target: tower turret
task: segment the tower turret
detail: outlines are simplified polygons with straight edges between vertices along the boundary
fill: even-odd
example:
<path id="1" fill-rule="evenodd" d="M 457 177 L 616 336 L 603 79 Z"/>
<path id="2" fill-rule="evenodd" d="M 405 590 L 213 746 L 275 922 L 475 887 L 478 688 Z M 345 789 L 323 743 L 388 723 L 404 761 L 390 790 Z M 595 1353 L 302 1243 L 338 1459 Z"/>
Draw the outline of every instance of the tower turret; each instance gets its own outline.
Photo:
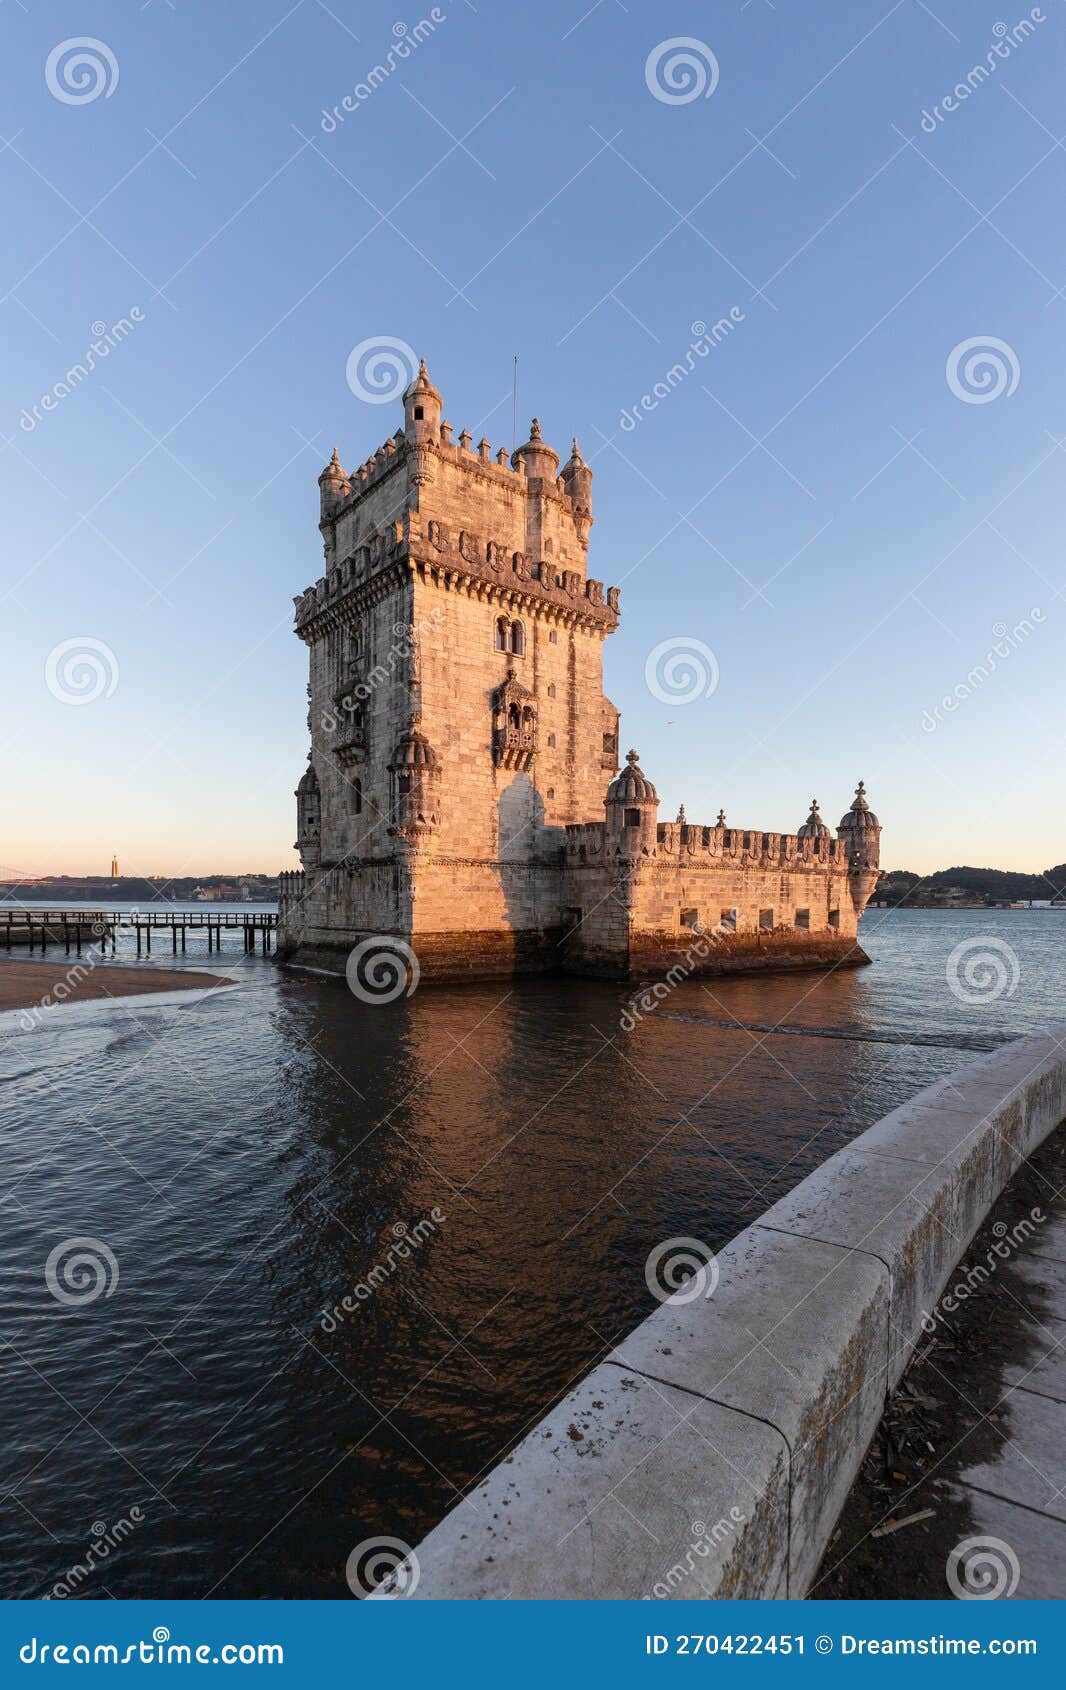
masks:
<path id="1" fill-rule="evenodd" d="M 388 833 L 411 843 L 440 829 L 440 763 L 427 737 L 416 725 L 397 742 L 388 766 L 390 781 L 390 818 Z"/>
<path id="2" fill-rule="evenodd" d="M 305 870 L 317 868 L 320 862 L 321 844 L 321 794 L 316 770 L 309 756 L 308 765 L 295 790 L 297 801 L 297 838 L 295 844 Z"/>
<path id="3" fill-rule="evenodd" d="M 427 443 L 435 445 L 439 442 L 442 405 L 441 395 L 428 376 L 426 362 L 422 358 L 417 376 L 405 391 L 403 397 L 405 424 L 404 433 L 408 444 L 420 444 Z"/>
<path id="4" fill-rule="evenodd" d="M 807 838 L 817 839 L 830 837 L 830 829 L 821 816 L 817 799 L 812 799 L 810 812 L 806 820 L 798 830 L 798 838 L 802 839 Z"/>
<path id="5" fill-rule="evenodd" d="M 609 854 L 631 857 L 654 855 L 657 842 L 657 816 L 659 800 L 655 787 L 639 767 L 637 751 L 631 749 L 627 754 L 627 764 L 609 785 L 605 800 L 607 841 Z"/>
<path id="6" fill-rule="evenodd" d="M 592 524 L 592 471 L 581 455 L 576 435 L 572 440 L 572 452 L 559 477 L 564 493 L 570 498 L 582 543 L 587 543 L 589 529 Z"/>
<path id="7" fill-rule="evenodd" d="M 321 516 L 323 520 L 332 514 L 350 491 L 350 483 L 340 463 L 337 447 L 334 446 L 331 459 L 319 477 Z"/>

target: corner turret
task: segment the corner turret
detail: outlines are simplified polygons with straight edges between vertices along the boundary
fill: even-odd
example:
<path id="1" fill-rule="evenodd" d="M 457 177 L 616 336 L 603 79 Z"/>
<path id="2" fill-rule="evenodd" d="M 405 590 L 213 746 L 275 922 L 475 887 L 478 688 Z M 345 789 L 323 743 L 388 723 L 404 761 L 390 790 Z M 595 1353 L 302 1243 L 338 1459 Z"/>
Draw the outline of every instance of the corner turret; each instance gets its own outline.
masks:
<path id="1" fill-rule="evenodd" d="M 609 785 L 605 800 L 607 841 L 609 854 L 630 857 L 655 855 L 659 798 L 655 787 L 639 767 L 637 751 L 631 749 L 627 754 L 627 764 Z"/>

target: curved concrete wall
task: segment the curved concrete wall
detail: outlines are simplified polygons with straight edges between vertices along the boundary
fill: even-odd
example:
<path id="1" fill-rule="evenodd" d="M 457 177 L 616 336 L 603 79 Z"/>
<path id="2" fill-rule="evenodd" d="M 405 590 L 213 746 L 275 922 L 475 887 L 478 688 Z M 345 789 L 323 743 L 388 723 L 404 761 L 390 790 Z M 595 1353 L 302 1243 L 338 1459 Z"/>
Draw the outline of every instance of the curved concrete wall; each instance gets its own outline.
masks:
<path id="1" fill-rule="evenodd" d="M 558 1405 L 419 1545 L 417 1598 L 769 1598 L 805 1595 L 883 1408 L 936 1301 L 990 1207 L 1019 1164 L 1066 1115 L 1066 1026 L 991 1053 L 918 1095 L 832 1157 L 718 1254 L 720 1277 L 711 1299 L 664 1304 Z"/>

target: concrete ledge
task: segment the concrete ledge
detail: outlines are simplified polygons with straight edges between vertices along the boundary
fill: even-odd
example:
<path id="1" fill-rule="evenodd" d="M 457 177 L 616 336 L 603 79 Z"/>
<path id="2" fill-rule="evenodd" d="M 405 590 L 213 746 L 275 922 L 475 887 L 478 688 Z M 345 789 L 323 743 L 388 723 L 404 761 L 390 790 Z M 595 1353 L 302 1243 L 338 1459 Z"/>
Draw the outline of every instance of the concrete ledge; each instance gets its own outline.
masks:
<path id="1" fill-rule="evenodd" d="M 1066 1117 L 1066 1031 L 1066 1025 L 987 1054 L 897 1109 L 836 1154 L 720 1252 L 714 1295 L 664 1303 L 531 1433 L 420 1545 L 417 1598 L 772 1598 L 805 1594 L 892 1388 L 957 1262 L 1019 1163 Z"/>

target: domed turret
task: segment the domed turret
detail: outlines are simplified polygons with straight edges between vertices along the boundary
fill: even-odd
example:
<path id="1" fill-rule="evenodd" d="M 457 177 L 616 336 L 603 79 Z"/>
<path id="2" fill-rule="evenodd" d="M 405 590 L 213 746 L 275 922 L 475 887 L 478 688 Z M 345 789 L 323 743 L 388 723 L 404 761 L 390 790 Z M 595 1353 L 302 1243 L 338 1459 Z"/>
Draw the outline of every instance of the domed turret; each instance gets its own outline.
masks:
<path id="1" fill-rule="evenodd" d="M 638 753 L 632 749 L 627 753 L 626 767 L 622 769 L 608 787 L 606 803 L 650 803 L 657 806 L 659 801 L 657 792 L 653 784 L 643 773 L 639 766 Z"/>
<path id="2" fill-rule="evenodd" d="M 863 871 L 872 871 L 872 879 L 866 893 L 866 898 L 876 881 L 879 862 L 879 845 L 881 826 L 877 817 L 870 808 L 865 795 L 865 784 L 860 781 L 852 804 L 841 820 L 837 836 L 846 843 L 850 871 L 854 875 Z"/>
<path id="3" fill-rule="evenodd" d="M 830 837 L 830 829 L 821 816 L 817 799 L 812 799 L 810 813 L 806 821 L 798 830 L 798 839 L 812 838 L 813 839 Z"/>
<path id="4" fill-rule="evenodd" d="M 319 782 L 314 765 L 309 758 L 308 765 L 298 783 L 295 793 L 297 800 L 297 838 L 294 847 L 300 854 L 304 869 L 316 867 L 319 863 L 321 842 L 321 798 Z"/>
<path id="5" fill-rule="evenodd" d="M 336 446 L 334 446 L 331 459 L 319 477 L 321 514 L 323 518 L 332 513 L 350 491 L 350 484 L 347 476 L 342 467 Z"/>
<path id="6" fill-rule="evenodd" d="M 421 359 L 418 374 L 405 391 L 403 397 L 405 416 L 405 437 L 409 443 L 439 442 L 442 400 L 441 395 L 428 376 L 426 361 Z"/>
<path id="7" fill-rule="evenodd" d="M 440 827 L 440 762 L 429 740 L 416 724 L 398 741 L 388 766 L 390 778 L 390 835 L 412 842 Z"/>
<path id="8" fill-rule="evenodd" d="M 842 818 L 838 828 L 838 833 L 861 837 L 880 833 L 880 824 L 877 817 L 870 808 L 865 795 L 866 791 L 864 783 L 860 781 L 856 789 L 855 797 L 849 809 Z"/>
<path id="9" fill-rule="evenodd" d="M 529 440 L 512 454 L 512 466 L 517 469 L 524 466 L 524 473 L 529 480 L 541 480 L 554 486 L 559 462 L 558 454 L 543 441 L 539 421 L 536 417 L 532 421 Z"/>
<path id="10" fill-rule="evenodd" d="M 640 768 L 636 750 L 629 750 L 626 765 L 609 785 L 605 800 L 609 849 L 616 855 L 654 855 L 657 842 L 657 814 L 659 799 L 656 789 Z"/>
<path id="11" fill-rule="evenodd" d="M 560 473 L 559 479 L 563 492 L 570 498 L 582 543 L 586 541 L 592 521 L 592 471 L 581 455 L 576 436 L 572 440 L 571 456 Z"/>

